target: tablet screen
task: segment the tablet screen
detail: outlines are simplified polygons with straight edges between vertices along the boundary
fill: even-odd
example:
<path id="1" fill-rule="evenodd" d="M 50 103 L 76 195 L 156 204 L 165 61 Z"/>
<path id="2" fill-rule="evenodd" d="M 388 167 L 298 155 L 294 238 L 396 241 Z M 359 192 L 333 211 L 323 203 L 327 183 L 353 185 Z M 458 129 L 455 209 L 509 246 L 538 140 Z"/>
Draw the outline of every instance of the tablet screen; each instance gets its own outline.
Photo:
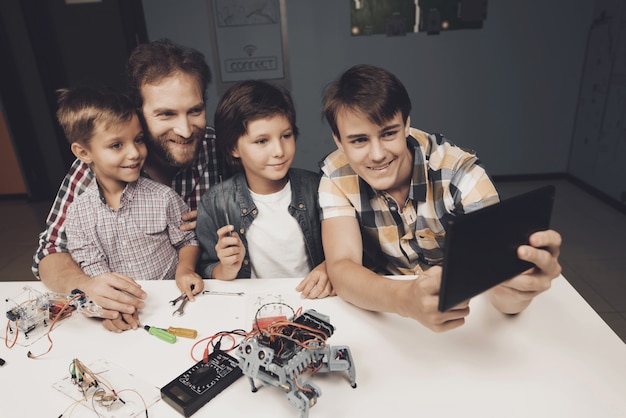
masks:
<path id="1" fill-rule="evenodd" d="M 502 201 L 496 204 L 468 214 L 452 217 L 447 222 L 444 249 L 444 258 L 439 305 L 439 310 L 443 312 L 513 277 L 530 268 L 532 264 L 517 258 L 517 248 L 523 244 L 528 244 L 528 238 L 533 232 L 549 229 L 551 215 L 555 192 L 555 186 L 549 185 Z"/>

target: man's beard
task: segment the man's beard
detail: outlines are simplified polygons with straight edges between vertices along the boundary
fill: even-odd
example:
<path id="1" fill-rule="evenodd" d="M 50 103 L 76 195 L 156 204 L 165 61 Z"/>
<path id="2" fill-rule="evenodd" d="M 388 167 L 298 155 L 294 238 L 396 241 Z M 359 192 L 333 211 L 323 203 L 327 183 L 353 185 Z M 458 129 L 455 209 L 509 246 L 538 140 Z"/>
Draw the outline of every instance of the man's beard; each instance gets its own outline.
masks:
<path id="1" fill-rule="evenodd" d="M 194 127 L 191 137 L 187 139 L 179 137 L 170 131 L 157 137 L 150 137 L 149 144 L 149 152 L 154 153 L 163 161 L 174 167 L 181 168 L 189 167 L 195 160 L 204 135 L 204 131 Z M 193 148 L 190 148 L 184 152 L 171 152 L 169 148 L 172 139 L 176 141 L 185 142 L 194 142 Z"/>

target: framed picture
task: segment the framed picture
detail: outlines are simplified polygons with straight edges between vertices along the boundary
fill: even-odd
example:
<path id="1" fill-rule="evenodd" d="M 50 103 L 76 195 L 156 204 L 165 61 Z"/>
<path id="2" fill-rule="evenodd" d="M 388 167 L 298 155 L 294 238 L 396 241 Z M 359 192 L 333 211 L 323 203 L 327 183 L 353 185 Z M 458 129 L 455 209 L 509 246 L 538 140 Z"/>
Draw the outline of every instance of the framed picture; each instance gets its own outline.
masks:
<path id="1" fill-rule="evenodd" d="M 266 80 L 290 89 L 290 78 L 288 69 L 285 0 L 208 0 L 209 7 L 214 68 L 218 95 L 222 95 L 231 85 L 239 81 L 251 79 Z"/>

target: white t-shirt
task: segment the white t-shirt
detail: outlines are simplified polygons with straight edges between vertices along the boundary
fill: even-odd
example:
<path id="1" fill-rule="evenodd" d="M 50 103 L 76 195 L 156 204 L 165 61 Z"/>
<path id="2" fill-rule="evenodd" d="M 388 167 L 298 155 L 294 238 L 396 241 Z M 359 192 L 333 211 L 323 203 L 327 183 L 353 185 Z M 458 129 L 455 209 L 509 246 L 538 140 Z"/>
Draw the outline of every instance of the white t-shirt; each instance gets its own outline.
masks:
<path id="1" fill-rule="evenodd" d="M 291 192 L 290 181 L 282 190 L 274 194 L 262 195 L 250 191 L 252 198 L 258 208 L 258 213 L 247 234 L 249 256 L 252 265 L 251 278 L 282 278 L 291 277 L 296 278 L 305 277 L 309 272 L 304 237 L 301 229 L 296 219 L 289 214 L 288 209 L 291 199 Z"/>

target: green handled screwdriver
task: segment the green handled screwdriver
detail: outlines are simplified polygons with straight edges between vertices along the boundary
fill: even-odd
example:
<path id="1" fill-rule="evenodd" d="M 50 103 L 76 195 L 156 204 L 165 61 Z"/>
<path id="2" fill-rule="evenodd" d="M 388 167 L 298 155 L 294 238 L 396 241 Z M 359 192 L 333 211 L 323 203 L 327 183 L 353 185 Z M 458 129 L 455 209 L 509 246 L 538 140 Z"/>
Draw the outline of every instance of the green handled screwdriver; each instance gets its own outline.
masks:
<path id="1" fill-rule="evenodd" d="M 193 339 L 197 338 L 198 332 L 194 329 L 180 328 L 174 327 L 169 327 L 166 329 L 161 328 L 161 330 L 165 331 L 176 336 Z"/>
<path id="2" fill-rule="evenodd" d="M 170 333 L 160 328 L 152 327 L 147 325 L 143 327 L 146 330 L 152 335 L 153 335 L 160 339 L 169 343 L 173 343 L 176 342 L 176 335 Z"/>

